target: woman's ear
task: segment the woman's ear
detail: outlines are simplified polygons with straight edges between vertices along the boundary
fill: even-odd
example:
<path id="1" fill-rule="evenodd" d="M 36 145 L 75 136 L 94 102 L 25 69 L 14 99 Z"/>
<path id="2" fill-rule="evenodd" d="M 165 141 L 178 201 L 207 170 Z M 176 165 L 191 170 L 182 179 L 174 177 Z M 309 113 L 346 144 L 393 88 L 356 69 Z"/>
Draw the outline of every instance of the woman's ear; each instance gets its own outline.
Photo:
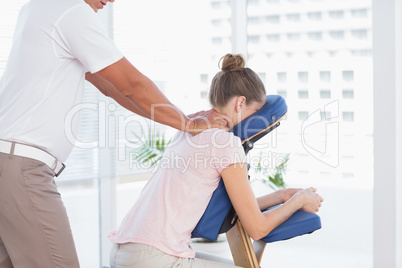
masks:
<path id="1" fill-rule="evenodd" d="M 245 107 L 246 103 L 246 98 L 244 96 L 240 96 L 236 98 L 235 107 L 235 111 L 238 113 L 240 113 L 243 108 Z"/>

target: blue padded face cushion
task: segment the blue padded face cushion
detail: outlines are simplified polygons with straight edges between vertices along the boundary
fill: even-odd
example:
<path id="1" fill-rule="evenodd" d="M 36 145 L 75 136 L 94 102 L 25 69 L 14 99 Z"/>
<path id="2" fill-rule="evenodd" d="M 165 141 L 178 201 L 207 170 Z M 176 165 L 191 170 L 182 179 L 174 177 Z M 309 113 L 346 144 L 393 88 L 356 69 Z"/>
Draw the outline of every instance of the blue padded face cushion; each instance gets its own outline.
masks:
<path id="1" fill-rule="evenodd" d="M 243 120 L 233 128 L 232 132 L 244 142 L 256 137 L 258 137 L 280 121 L 286 113 L 287 107 L 285 100 L 281 96 L 273 95 L 267 95 L 266 102 L 260 110 Z M 192 238 L 200 237 L 212 240 L 216 240 L 219 233 L 222 233 L 221 228 L 228 220 L 226 218 L 229 213 L 233 209 L 224 185 L 223 180 L 221 180 L 217 188 L 213 194 L 206 210 L 192 233 Z M 311 232 L 322 227 L 320 219 L 317 215 L 301 211 L 297 211 L 291 218 L 271 232 L 269 235 L 261 240 L 267 242 L 272 242 L 289 238 Z M 229 218 L 229 229 L 236 223 Z M 309 222 L 304 221 L 309 217 Z M 293 219 L 297 215 L 297 220 Z M 222 232 L 227 232 L 227 228 Z"/>
<path id="2" fill-rule="evenodd" d="M 242 143 L 243 142 L 250 139 L 271 126 L 275 123 L 281 120 L 287 111 L 287 106 L 285 100 L 281 96 L 275 95 L 267 95 L 266 98 L 266 103 L 256 112 L 239 123 L 233 127 L 232 132 L 241 139 Z"/>

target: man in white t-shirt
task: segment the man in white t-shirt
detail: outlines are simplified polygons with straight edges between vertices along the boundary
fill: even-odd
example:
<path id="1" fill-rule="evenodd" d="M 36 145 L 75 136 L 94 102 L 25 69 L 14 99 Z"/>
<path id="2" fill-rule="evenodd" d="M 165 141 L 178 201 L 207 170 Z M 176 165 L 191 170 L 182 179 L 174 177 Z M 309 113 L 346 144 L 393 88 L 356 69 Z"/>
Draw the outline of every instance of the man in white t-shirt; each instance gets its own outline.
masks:
<path id="1" fill-rule="evenodd" d="M 152 81 L 138 71 L 121 53 L 103 30 L 100 20 L 95 13 L 112 0 L 31 0 L 21 9 L 15 32 L 13 44 L 5 71 L 0 84 L 0 268 L 17 267 L 66 267 L 70 268 L 79 267 L 78 260 L 66 212 L 54 182 L 54 176 L 58 176 L 64 168 L 64 163 L 74 146 L 68 141 L 65 132 L 65 118 L 71 108 L 82 101 L 82 94 L 85 79 L 91 82 L 104 94 L 111 97 L 128 110 L 171 127 L 196 134 L 209 127 L 226 128 L 229 124 L 228 118 L 211 111 L 196 114 L 198 117 L 189 118 L 168 101 Z M 73 134 L 77 133 L 78 125 L 74 125 L 72 130 Z M 152 104 L 158 104 L 158 108 L 152 111 Z"/>

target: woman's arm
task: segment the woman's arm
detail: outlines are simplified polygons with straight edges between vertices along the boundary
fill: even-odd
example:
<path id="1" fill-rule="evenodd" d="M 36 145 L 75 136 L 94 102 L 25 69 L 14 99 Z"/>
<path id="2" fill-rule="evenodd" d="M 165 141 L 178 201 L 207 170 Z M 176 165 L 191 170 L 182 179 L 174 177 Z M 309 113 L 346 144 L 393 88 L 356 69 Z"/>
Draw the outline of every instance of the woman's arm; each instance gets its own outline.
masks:
<path id="1" fill-rule="evenodd" d="M 278 190 L 274 192 L 257 198 L 257 201 L 259 205 L 260 210 L 264 210 L 271 207 L 276 205 L 281 204 L 287 201 L 295 194 L 299 191 L 304 190 L 300 188 L 287 188 L 289 189 L 284 189 Z"/>
<path id="2" fill-rule="evenodd" d="M 242 224 L 247 232 L 254 240 L 258 240 L 265 236 L 275 228 L 285 221 L 299 209 L 302 209 L 314 213 L 318 211 L 323 199 L 316 193 L 314 188 L 310 188 L 298 191 L 288 200 L 282 205 L 274 209 L 262 213 L 260 209 L 260 205 L 255 197 L 248 180 L 247 172 L 247 168 L 245 164 L 232 164 L 224 169 L 221 173 L 227 191 L 233 205 L 239 217 Z M 270 203 L 275 204 L 281 203 L 281 198 L 279 193 L 276 197 L 275 192 L 261 204 L 264 207 Z M 267 202 L 268 199 L 272 201 Z"/>
<path id="3" fill-rule="evenodd" d="M 87 73 L 85 78 L 101 91 L 105 95 L 114 99 L 121 105 L 127 109 L 135 113 L 155 121 L 172 127 L 176 129 L 196 134 L 208 128 L 215 127 L 227 130 L 231 127 L 229 118 L 225 115 L 219 114 L 213 110 L 209 112 L 204 113 L 206 117 L 190 118 L 183 114 L 176 106 L 172 104 L 152 81 L 138 70 L 125 58 L 124 58 L 94 74 Z"/>

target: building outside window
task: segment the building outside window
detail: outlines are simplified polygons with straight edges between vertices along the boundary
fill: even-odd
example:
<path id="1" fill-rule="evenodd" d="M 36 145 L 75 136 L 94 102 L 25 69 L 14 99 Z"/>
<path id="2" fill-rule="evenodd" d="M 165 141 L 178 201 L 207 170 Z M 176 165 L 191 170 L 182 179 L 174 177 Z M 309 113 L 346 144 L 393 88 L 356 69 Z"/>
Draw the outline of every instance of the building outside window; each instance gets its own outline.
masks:
<path id="1" fill-rule="evenodd" d="M 278 81 L 283 83 L 287 81 L 287 73 L 285 72 L 278 72 L 277 75 L 277 79 Z"/>
<path id="2" fill-rule="evenodd" d="M 307 35 L 310 40 L 312 40 L 317 41 L 322 40 L 322 32 L 308 32 Z"/>
<path id="3" fill-rule="evenodd" d="M 298 94 L 299 99 L 308 99 L 309 93 L 308 95 L 308 90 L 300 90 L 299 89 Z"/>
<path id="4" fill-rule="evenodd" d="M 344 11 L 342 10 L 338 10 L 336 11 L 329 11 L 328 13 L 330 18 L 335 19 L 340 19 L 344 18 Z"/>
<path id="5" fill-rule="evenodd" d="M 354 17 L 362 18 L 366 18 L 368 15 L 368 10 L 366 9 L 352 9 L 351 11 L 351 15 Z"/>
<path id="6" fill-rule="evenodd" d="M 353 99 L 354 97 L 354 93 L 353 89 L 343 89 L 342 92 L 342 97 L 345 99 Z"/>
<path id="7" fill-rule="evenodd" d="M 280 16 L 278 15 L 274 15 L 272 16 L 267 16 L 265 17 L 267 22 L 272 24 L 276 24 L 280 23 Z"/>
<path id="8" fill-rule="evenodd" d="M 342 71 L 342 75 L 343 81 L 347 82 L 351 82 L 354 81 L 354 71 L 350 70 L 346 70 L 348 71 Z"/>
<path id="9" fill-rule="evenodd" d="M 322 19 L 322 13 L 320 12 L 309 12 L 308 14 L 307 12 L 307 17 L 311 20 L 318 21 Z"/>
<path id="10" fill-rule="evenodd" d="M 287 14 L 286 17 L 288 21 L 293 22 L 297 22 L 301 20 L 301 16 L 300 14 L 296 14 L 292 13 L 293 14 Z"/>
<path id="11" fill-rule="evenodd" d="M 323 99 L 330 99 L 331 97 L 331 91 L 326 89 L 321 89 L 320 92 L 320 98 Z"/>
<path id="12" fill-rule="evenodd" d="M 303 83 L 307 83 L 308 81 L 308 72 L 298 72 L 298 81 Z"/>
<path id="13" fill-rule="evenodd" d="M 331 72 L 329 71 L 320 71 L 320 81 L 323 82 L 330 82 L 331 80 Z"/>
<path id="14" fill-rule="evenodd" d="M 300 40 L 301 36 L 301 34 L 299 33 L 289 33 L 286 35 L 288 40 L 292 41 L 296 41 Z"/>
<path id="15" fill-rule="evenodd" d="M 340 40 L 344 39 L 344 31 L 331 31 L 330 30 L 329 35 L 332 39 L 336 39 Z"/>

